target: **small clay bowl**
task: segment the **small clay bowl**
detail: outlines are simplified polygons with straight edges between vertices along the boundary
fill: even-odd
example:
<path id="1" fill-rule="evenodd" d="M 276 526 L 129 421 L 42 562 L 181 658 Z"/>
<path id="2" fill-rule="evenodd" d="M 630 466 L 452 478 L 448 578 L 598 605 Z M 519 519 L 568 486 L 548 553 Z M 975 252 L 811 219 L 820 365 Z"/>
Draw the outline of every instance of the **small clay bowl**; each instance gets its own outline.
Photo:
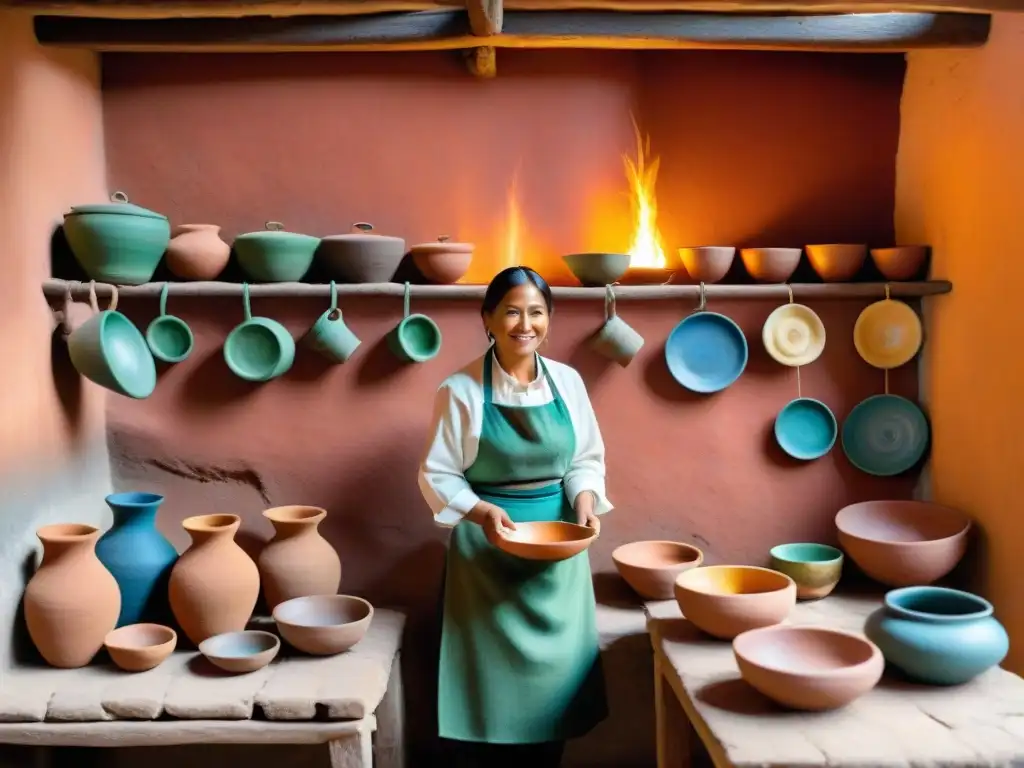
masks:
<path id="1" fill-rule="evenodd" d="M 332 655 L 347 651 L 363 639 L 369 628 L 374 612 L 372 605 L 362 598 L 345 595 L 320 595 L 293 598 L 277 605 L 273 611 L 273 617 L 281 634 L 288 643 L 297 649 L 313 655 Z"/>
<path id="2" fill-rule="evenodd" d="M 674 585 L 675 598 L 684 616 L 702 631 L 717 638 L 729 640 L 746 631 L 780 623 L 788 616 L 796 602 L 796 585 L 788 575 L 767 568 L 737 565 L 716 565 L 700 567 L 685 571 L 678 576 Z"/>
<path id="3" fill-rule="evenodd" d="M 629 254 L 605 253 L 578 253 L 563 256 L 563 260 L 583 286 L 603 286 L 617 282 L 629 269 L 631 258 Z"/>
<path id="4" fill-rule="evenodd" d="M 791 577 L 797 585 L 797 596 L 798 600 L 820 599 L 831 593 L 840 580 L 844 555 L 838 548 L 818 543 L 790 543 L 776 546 L 770 550 L 770 555 L 772 568 Z"/>
<path id="5" fill-rule="evenodd" d="M 486 538 L 495 546 L 505 552 L 524 559 L 546 561 L 558 561 L 567 559 L 586 550 L 596 538 L 594 530 L 585 526 L 559 521 L 533 522 L 516 523 L 516 529 L 496 535 L 488 529 Z"/>
<path id="6" fill-rule="evenodd" d="M 141 672 L 154 668 L 163 662 L 175 649 L 177 640 L 176 631 L 163 625 L 148 623 L 140 623 L 120 627 L 105 635 L 104 644 L 114 664 L 123 670 L 130 672 Z"/>
<path id="7" fill-rule="evenodd" d="M 269 632 L 254 630 L 223 633 L 210 637 L 199 644 L 198 649 L 212 664 L 227 672 L 239 674 L 256 671 L 268 665 L 278 654 L 281 642 L 277 636 Z"/>
<path id="8" fill-rule="evenodd" d="M 680 542 L 655 540 L 634 542 L 621 545 L 613 551 L 612 557 L 620 574 L 627 584 L 643 598 L 653 600 L 666 600 L 673 598 L 675 578 L 683 571 L 700 566 L 703 561 L 703 552 L 696 547 Z"/>
<path id="9" fill-rule="evenodd" d="M 870 251 L 872 259 L 878 269 L 887 280 L 898 281 L 911 281 L 920 275 L 927 259 L 929 252 L 929 246 L 915 245 L 884 248 L 875 248 Z"/>
<path id="10" fill-rule="evenodd" d="M 883 675 L 884 659 L 879 647 L 864 637 L 850 632 L 822 627 L 781 625 L 752 630 L 742 634 L 733 641 L 734 655 L 742 677 L 753 688 L 782 706 L 800 710 L 817 711 L 835 709 L 846 705 L 873 689 Z"/>
<path id="11" fill-rule="evenodd" d="M 821 244 L 806 246 L 808 258 L 816 273 L 826 282 L 844 282 L 852 280 L 862 267 L 867 255 L 867 247 L 862 244 Z"/>
<path id="12" fill-rule="evenodd" d="M 424 277 L 436 284 L 451 284 L 456 282 L 466 274 L 471 264 L 474 252 L 474 244 L 468 243 L 450 242 L 446 236 L 440 236 L 436 242 L 417 245 L 410 249 L 411 256 L 416 267 Z"/>
<path id="13" fill-rule="evenodd" d="M 851 559 L 870 577 L 883 584 L 894 587 L 927 585 L 945 576 L 959 563 L 966 551 L 972 520 L 959 510 L 929 502 L 905 500 L 875 500 L 848 505 L 838 512 L 835 519 L 840 545 Z"/>
<path id="14" fill-rule="evenodd" d="M 785 283 L 790 279 L 798 266 L 802 255 L 802 249 L 798 248 L 774 247 L 764 248 L 745 248 L 740 250 L 740 255 L 746 270 L 754 280 L 764 283 Z"/>
<path id="15" fill-rule="evenodd" d="M 716 283 L 725 277 L 733 263 L 736 251 L 735 247 L 713 246 L 689 247 L 679 248 L 678 252 L 682 263 L 687 273 L 694 282 Z"/>

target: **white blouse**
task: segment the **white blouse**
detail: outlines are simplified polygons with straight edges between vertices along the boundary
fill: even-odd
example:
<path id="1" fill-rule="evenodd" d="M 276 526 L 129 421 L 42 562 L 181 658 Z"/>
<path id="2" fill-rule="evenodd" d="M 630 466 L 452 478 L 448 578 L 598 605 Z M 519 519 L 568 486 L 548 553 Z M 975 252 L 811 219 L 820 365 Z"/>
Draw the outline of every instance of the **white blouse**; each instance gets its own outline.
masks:
<path id="1" fill-rule="evenodd" d="M 482 383 L 484 355 L 449 377 L 438 388 L 427 451 L 419 472 L 419 487 L 430 508 L 437 523 L 450 527 L 456 525 L 480 500 L 463 474 L 476 460 L 482 427 L 484 396 Z M 570 505 L 582 491 L 592 491 L 596 496 L 595 513 L 602 514 L 613 508 L 605 495 L 605 448 L 584 382 L 576 370 L 560 362 L 542 358 L 567 408 L 575 434 L 575 453 L 563 483 Z M 554 393 L 538 365 L 538 376 L 528 384 L 522 384 L 502 369 L 495 358 L 492 365 L 492 401 L 497 404 L 517 406 L 543 405 L 554 400 Z"/>

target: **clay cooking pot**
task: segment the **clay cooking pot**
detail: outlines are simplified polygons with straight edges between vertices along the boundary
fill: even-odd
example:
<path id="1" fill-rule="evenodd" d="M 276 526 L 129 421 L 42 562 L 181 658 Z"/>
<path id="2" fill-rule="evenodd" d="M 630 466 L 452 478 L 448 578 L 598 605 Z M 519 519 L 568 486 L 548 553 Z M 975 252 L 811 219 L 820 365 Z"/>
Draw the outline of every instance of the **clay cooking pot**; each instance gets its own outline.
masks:
<path id="1" fill-rule="evenodd" d="M 351 283 L 386 283 L 392 280 L 405 254 L 405 242 L 403 238 L 380 235 L 372 232 L 373 228 L 371 224 L 360 222 L 353 225 L 351 233 L 324 237 L 321 241 L 318 253 L 326 267 L 337 279 Z"/>
<path id="2" fill-rule="evenodd" d="M 448 236 L 440 236 L 436 242 L 420 244 L 412 247 L 410 252 L 416 267 L 424 277 L 434 283 L 443 284 L 455 283 L 465 275 L 469 268 L 473 257 L 474 245 L 470 243 L 450 242 Z"/>

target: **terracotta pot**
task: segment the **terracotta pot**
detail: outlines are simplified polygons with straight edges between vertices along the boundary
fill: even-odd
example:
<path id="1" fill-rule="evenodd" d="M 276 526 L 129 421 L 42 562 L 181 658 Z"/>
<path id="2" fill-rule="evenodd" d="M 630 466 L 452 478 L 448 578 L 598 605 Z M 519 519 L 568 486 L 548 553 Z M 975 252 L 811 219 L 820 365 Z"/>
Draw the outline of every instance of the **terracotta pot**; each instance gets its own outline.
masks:
<path id="1" fill-rule="evenodd" d="M 798 266 L 802 255 L 802 248 L 771 247 L 765 248 L 743 248 L 740 253 L 745 268 L 752 278 L 759 282 L 766 283 L 785 283 L 790 279 Z"/>
<path id="2" fill-rule="evenodd" d="M 175 276 L 187 280 L 214 280 L 227 266 L 230 255 L 230 245 L 220 238 L 220 226 L 209 224 L 184 224 L 175 228 L 173 236 L 166 250 L 165 259 L 168 268 Z"/>
<path id="3" fill-rule="evenodd" d="M 342 566 L 337 551 L 319 534 L 318 527 L 326 515 L 325 509 L 309 506 L 293 505 L 267 509 L 262 513 L 275 527 L 275 537 L 262 549 L 257 562 L 266 602 L 271 611 L 280 603 L 294 598 L 318 595 L 336 595 L 340 585 Z"/>
<path id="4" fill-rule="evenodd" d="M 95 546 L 101 532 L 93 526 L 78 524 L 55 524 L 39 528 L 37 535 L 43 546 L 43 558 L 40 566 L 27 585 L 24 597 L 24 610 L 29 634 L 34 644 L 48 664 L 62 668 L 77 668 L 87 665 L 103 645 L 106 635 L 115 628 L 121 605 L 120 593 L 115 579 L 96 557 Z"/>
<path id="5" fill-rule="evenodd" d="M 235 542 L 234 537 L 240 525 L 240 517 L 228 514 L 213 514 L 186 518 L 181 525 L 191 535 L 192 545 L 179 558 L 172 571 L 169 586 L 169 599 L 175 618 L 186 636 L 196 645 L 214 635 L 244 630 L 251 616 L 259 595 L 260 583 L 257 565 Z"/>
<path id="6" fill-rule="evenodd" d="M 879 270 L 886 279 L 896 281 L 905 281 L 912 280 L 918 276 L 924 266 L 930 249 L 926 246 L 914 245 L 871 249 L 872 259 Z"/>
<path id="7" fill-rule="evenodd" d="M 621 576 L 641 597 L 653 600 L 667 600 L 673 597 L 674 583 L 679 574 L 686 570 L 700 566 L 703 561 L 703 554 L 701 550 L 691 545 L 679 542 L 655 540 L 634 542 L 621 545 L 613 551 L 612 557 Z"/>
<path id="8" fill-rule="evenodd" d="M 676 600 L 684 616 L 699 629 L 715 637 L 729 640 L 746 631 L 782 623 L 796 604 L 796 585 L 790 577 L 773 570 L 752 566 L 718 565 L 701 567 L 685 571 L 677 577 L 674 588 Z"/>
<path id="9" fill-rule="evenodd" d="M 808 245 L 806 248 L 809 260 L 816 273 L 826 282 L 843 282 L 852 280 L 862 267 L 866 257 L 867 250 L 865 245 L 857 244 L 822 244 L 820 245 Z"/>
<path id="10" fill-rule="evenodd" d="M 679 249 L 679 255 L 682 263 L 690 278 L 695 282 L 716 283 L 725 277 L 733 263 L 736 249 L 731 247 L 704 246 L 706 247 L 688 247 Z"/>
<path id="11" fill-rule="evenodd" d="M 417 245 L 409 249 L 415 265 L 422 275 L 432 282 L 440 284 L 450 284 L 456 282 L 465 275 L 469 268 L 473 257 L 474 245 L 470 243 L 449 242 L 448 236 L 440 236 L 437 242 Z"/>

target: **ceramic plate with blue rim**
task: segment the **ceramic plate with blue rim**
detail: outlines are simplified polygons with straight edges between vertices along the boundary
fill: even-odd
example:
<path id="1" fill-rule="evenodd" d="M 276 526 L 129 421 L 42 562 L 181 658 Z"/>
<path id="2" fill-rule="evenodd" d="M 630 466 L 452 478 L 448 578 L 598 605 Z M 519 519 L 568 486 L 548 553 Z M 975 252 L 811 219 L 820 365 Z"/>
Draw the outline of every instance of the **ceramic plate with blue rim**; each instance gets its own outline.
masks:
<path id="1" fill-rule="evenodd" d="M 685 388 L 698 393 L 714 393 L 725 389 L 737 380 L 745 369 L 748 359 L 748 345 L 742 330 L 733 320 L 721 314 L 707 311 L 698 311 L 685 318 L 673 329 L 665 343 L 665 356 L 668 369 L 675 380 Z"/>
<path id="2" fill-rule="evenodd" d="M 900 396 L 885 394 L 870 397 L 855 406 L 842 426 L 842 447 L 850 462 L 863 472 L 877 476 L 894 476 L 913 468 L 926 453 L 930 437 L 930 429 L 927 417 L 916 403 Z"/>
<path id="3" fill-rule="evenodd" d="M 827 405 L 820 401 L 812 398 L 800 397 L 789 402 L 777 415 L 774 426 L 775 437 L 780 447 L 791 457 L 807 461 L 817 459 L 827 454 L 833 447 L 838 435 L 838 425 L 834 415 Z"/>

